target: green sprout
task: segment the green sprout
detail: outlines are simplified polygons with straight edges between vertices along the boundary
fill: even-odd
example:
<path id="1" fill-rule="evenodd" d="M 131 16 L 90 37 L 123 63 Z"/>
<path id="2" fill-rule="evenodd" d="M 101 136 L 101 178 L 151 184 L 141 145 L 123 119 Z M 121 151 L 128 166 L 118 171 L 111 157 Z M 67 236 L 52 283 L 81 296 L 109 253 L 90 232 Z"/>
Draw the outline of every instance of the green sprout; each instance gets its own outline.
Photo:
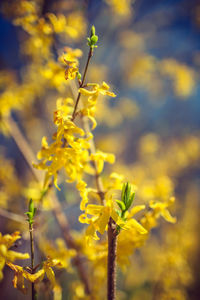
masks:
<path id="1" fill-rule="evenodd" d="M 98 37 L 95 33 L 95 29 L 94 24 L 91 28 L 91 32 L 90 37 L 87 38 L 88 42 L 88 46 L 93 50 L 93 49 L 98 47 L 96 44 L 98 40 Z"/>
<path id="2" fill-rule="evenodd" d="M 34 217 L 36 213 L 36 209 L 37 210 L 34 206 L 33 200 L 31 199 L 30 198 L 29 204 L 29 208 L 28 212 L 24 213 L 26 214 L 28 218 L 27 221 L 28 221 L 30 225 L 32 225 L 34 221 Z"/>
<path id="3" fill-rule="evenodd" d="M 116 200 L 117 203 L 121 211 L 119 212 L 121 217 L 124 218 L 125 214 L 131 206 L 134 200 L 135 195 L 134 191 L 132 194 L 131 191 L 131 186 L 129 182 L 123 184 L 121 195 L 121 200 Z"/>

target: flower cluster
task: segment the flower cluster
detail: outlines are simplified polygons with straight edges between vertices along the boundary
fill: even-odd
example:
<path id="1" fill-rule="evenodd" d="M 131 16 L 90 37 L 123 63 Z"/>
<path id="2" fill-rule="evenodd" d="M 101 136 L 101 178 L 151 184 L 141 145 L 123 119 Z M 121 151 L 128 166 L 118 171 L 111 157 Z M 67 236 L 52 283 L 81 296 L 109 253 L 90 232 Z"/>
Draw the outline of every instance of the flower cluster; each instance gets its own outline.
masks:
<path id="1" fill-rule="evenodd" d="M 8 265 L 10 264 L 16 260 L 21 259 L 27 259 L 29 258 L 29 254 L 27 253 L 22 253 L 11 250 L 9 249 L 14 245 L 17 240 L 21 238 L 20 233 L 17 231 L 10 235 L 11 234 L 2 235 L 0 232 L 0 281 L 3 277 L 3 275 L 2 271 L 6 263 Z"/>

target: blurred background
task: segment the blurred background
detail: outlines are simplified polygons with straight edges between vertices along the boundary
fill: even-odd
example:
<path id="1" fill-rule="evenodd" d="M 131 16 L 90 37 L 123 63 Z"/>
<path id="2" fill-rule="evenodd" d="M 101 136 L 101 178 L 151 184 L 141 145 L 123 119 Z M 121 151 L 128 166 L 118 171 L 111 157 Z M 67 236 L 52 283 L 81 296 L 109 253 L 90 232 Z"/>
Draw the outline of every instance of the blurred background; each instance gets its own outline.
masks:
<path id="1" fill-rule="evenodd" d="M 86 40 L 90 27 L 94 24 L 99 38 L 98 47 L 95 51 L 88 73 L 88 82 L 107 82 L 118 97 L 114 99 L 99 99 L 96 113 L 98 125 L 94 132 L 97 148 L 116 154 L 116 164 L 107 168 L 104 173 L 112 171 L 124 174 L 129 180 L 137 186 L 136 201 L 141 204 L 153 200 L 167 201 L 171 196 L 175 196 L 176 202 L 173 213 L 178 218 L 175 225 L 168 224 L 162 220 L 142 249 L 136 250 L 130 260 L 131 267 L 125 270 L 119 270 L 118 279 L 119 290 L 118 299 L 145 300 L 155 299 L 200 300 L 199 224 L 200 162 L 200 75 L 200 2 L 196 0 L 112 0 L 98 1 L 46 0 L 23 1 L 1 0 L 0 5 L 0 136 L 0 229 L 4 233 L 20 230 L 23 234 L 23 245 L 18 245 L 19 250 L 29 251 L 27 226 L 23 221 L 23 212 L 26 211 L 27 199 L 31 197 L 38 202 L 40 197 L 39 188 L 21 151 L 16 144 L 17 130 L 20 129 L 30 145 L 34 155 L 39 151 L 42 137 L 47 136 L 50 141 L 55 129 L 53 122 L 53 113 L 56 108 L 56 100 L 60 97 L 71 97 L 72 93 L 64 77 L 64 68 L 58 61 L 58 56 L 62 54 L 64 47 L 79 48 L 83 51 L 83 56 L 80 60 L 80 70 L 84 67 L 88 50 Z M 80 198 L 72 185 L 66 184 L 64 174 L 58 179 L 61 191 L 57 193 L 73 230 L 81 230 L 78 222 Z M 49 241 L 61 236 L 49 208 L 48 199 L 43 199 L 42 210 L 42 230 Z M 4 271 L 5 276 L 0 285 L 2 299 L 22 299 L 22 295 L 11 287 L 12 276 L 9 270 Z M 63 299 L 72 299 L 69 293 L 69 285 L 63 286 Z M 61 283 L 75 275 L 61 274 Z M 43 255 L 42 249 L 38 249 L 38 261 Z M 52 299 L 48 293 L 45 299 Z"/>

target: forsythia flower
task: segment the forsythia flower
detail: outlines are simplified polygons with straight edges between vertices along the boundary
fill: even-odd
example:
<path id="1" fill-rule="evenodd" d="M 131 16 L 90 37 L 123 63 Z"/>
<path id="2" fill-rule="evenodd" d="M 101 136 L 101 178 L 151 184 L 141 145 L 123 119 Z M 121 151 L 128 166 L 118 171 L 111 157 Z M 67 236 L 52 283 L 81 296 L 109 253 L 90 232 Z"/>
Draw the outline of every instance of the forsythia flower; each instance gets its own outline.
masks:
<path id="1" fill-rule="evenodd" d="M 90 146 L 89 141 L 93 135 L 89 134 L 86 138 L 84 130 L 75 125 L 71 120 L 71 116 L 68 114 L 68 110 L 65 106 L 60 104 L 60 98 L 57 104 L 57 110 L 54 115 L 54 122 L 57 127 L 57 131 L 52 138 L 56 141 L 49 146 L 45 136 L 42 140 L 42 149 L 38 154 L 38 158 L 42 161 L 37 165 L 35 165 L 36 168 L 41 169 L 47 170 L 46 179 L 45 184 L 51 176 L 54 176 L 54 182 L 58 189 L 57 182 L 57 174 L 60 170 L 60 169 L 64 168 L 66 172 L 69 177 L 70 181 L 78 181 L 82 179 L 83 172 L 87 171 L 87 166 L 90 159 L 88 150 Z"/>
<path id="2" fill-rule="evenodd" d="M 80 193 L 80 195 L 82 199 L 81 203 L 80 204 L 80 208 L 81 210 L 85 210 L 86 206 L 86 203 L 87 205 L 89 199 L 88 197 L 89 193 L 93 192 L 93 195 L 100 200 L 99 196 L 98 195 L 96 190 L 91 188 L 89 188 L 87 187 L 87 183 L 85 181 L 81 180 L 77 183 L 77 185 L 76 186 Z"/>
<path id="3" fill-rule="evenodd" d="M 147 212 L 141 220 L 142 225 L 148 230 L 156 226 L 157 222 L 157 219 L 161 216 L 167 221 L 171 223 L 175 223 L 176 222 L 176 218 L 171 216 L 170 211 L 169 213 L 168 207 L 172 205 L 174 203 L 175 199 L 176 198 L 172 197 L 166 202 L 159 202 L 151 201 L 149 205 L 152 210 Z"/>
<path id="4" fill-rule="evenodd" d="M 12 262 L 17 259 L 27 259 L 29 258 L 29 254 L 27 253 L 21 253 L 10 250 L 8 249 L 11 247 L 12 247 L 16 240 L 20 239 L 21 238 L 20 233 L 16 231 L 12 234 L 11 235 L 7 234 L 3 236 L 0 232 L 0 281 L 3 277 L 2 269 L 4 268 L 5 264 L 7 264 L 10 262 Z"/>
<path id="5" fill-rule="evenodd" d="M 74 49 L 74 50 L 68 47 L 65 47 L 65 49 L 63 49 L 67 52 L 63 54 L 64 55 L 60 57 L 60 60 L 64 62 L 67 66 L 65 73 L 65 78 L 66 80 L 69 79 L 71 80 L 75 78 L 77 74 L 78 70 L 78 66 L 79 62 L 78 63 L 78 58 L 82 56 L 82 51 L 79 49 Z"/>
<path id="6" fill-rule="evenodd" d="M 86 88 L 81 88 L 80 87 L 79 92 L 83 95 L 88 97 L 86 104 L 84 101 L 84 106 L 81 110 L 81 114 L 84 116 L 86 116 L 92 121 L 93 125 L 93 130 L 96 126 L 96 121 L 94 117 L 94 116 L 96 109 L 96 104 L 99 94 L 106 95 L 112 97 L 116 97 L 116 95 L 112 92 L 109 91 L 109 85 L 107 85 L 104 81 L 100 87 L 99 84 L 93 83 L 86 84 L 88 85 L 86 86 L 91 88 L 91 90 L 85 89 Z"/>
<path id="7" fill-rule="evenodd" d="M 112 164 L 115 162 L 115 156 L 112 154 L 108 154 L 101 151 L 97 151 L 95 154 L 91 154 L 90 156 L 91 160 L 96 161 L 98 174 L 100 174 L 103 170 L 105 160 L 106 161 Z"/>
<path id="8" fill-rule="evenodd" d="M 13 286 L 18 289 L 25 294 L 27 290 L 24 283 L 24 279 L 25 279 L 33 283 L 38 283 L 36 282 L 42 281 L 46 273 L 47 278 L 50 280 L 52 287 L 54 286 L 56 282 L 55 279 L 55 275 L 53 270 L 52 267 L 62 267 L 60 261 L 56 259 L 52 259 L 48 258 L 47 261 L 43 262 L 43 264 L 42 269 L 33 274 L 32 274 L 27 271 L 22 267 L 11 263 L 7 263 L 7 264 L 14 272 Z"/>
<path id="9" fill-rule="evenodd" d="M 80 216 L 78 220 L 82 223 L 90 224 L 86 230 L 86 236 L 88 240 L 91 237 L 96 240 L 100 239 L 99 238 L 96 233 L 98 231 L 102 236 L 107 228 L 107 225 L 111 217 L 116 223 L 121 228 L 130 232 L 134 229 L 141 234 L 147 233 L 147 230 L 134 219 L 132 219 L 132 216 L 146 207 L 143 205 L 133 207 L 130 213 L 127 213 L 127 218 L 123 219 L 119 216 L 115 207 L 114 206 L 114 202 L 111 196 L 107 197 L 108 193 L 105 194 L 106 201 L 106 205 L 101 205 L 89 204 L 85 209 L 85 213 Z M 92 216 L 91 218 L 87 215 Z"/>
<path id="10" fill-rule="evenodd" d="M 134 219 L 132 218 L 136 213 L 140 212 L 140 211 L 145 209 L 145 205 L 137 205 L 139 206 L 134 206 L 131 210 L 131 211 L 126 213 L 126 219 L 118 223 L 122 229 L 128 230 L 131 231 L 134 229 L 135 230 L 141 234 L 146 234 L 148 233 L 146 229 L 138 222 Z"/>
<path id="11" fill-rule="evenodd" d="M 105 206 L 101 205 L 97 205 L 91 204 L 87 205 L 86 209 L 85 210 L 85 214 L 82 214 L 79 218 L 80 223 L 85 223 L 90 224 L 86 231 L 86 236 L 88 237 L 92 237 L 97 240 L 100 238 L 96 235 L 96 231 L 100 232 L 102 235 L 105 231 L 110 217 L 116 222 L 117 222 L 119 217 L 114 207 L 114 204 L 112 198 L 111 198 L 106 201 L 106 205 Z M 91 215 L 93 217 L 89 218 L 88 219 L 87 215 Z"/>
<path id="12" fill-rule="evenodd" d="M 53 257 L 61 263 L 62 267 L 69 271 L 71 268 L 70 263 L 70 259 L 71 259 L 76 255 L 76 251 L 73 249 L 67 249 L 65 243 L 63 239 L 59 238 L 55 240 L 56 247 L 48 241 L 44 241 L 44 238 L 43 238 L 40 243 L 40 247 L 43 252 L 44 253 L 50 257 Z"/>

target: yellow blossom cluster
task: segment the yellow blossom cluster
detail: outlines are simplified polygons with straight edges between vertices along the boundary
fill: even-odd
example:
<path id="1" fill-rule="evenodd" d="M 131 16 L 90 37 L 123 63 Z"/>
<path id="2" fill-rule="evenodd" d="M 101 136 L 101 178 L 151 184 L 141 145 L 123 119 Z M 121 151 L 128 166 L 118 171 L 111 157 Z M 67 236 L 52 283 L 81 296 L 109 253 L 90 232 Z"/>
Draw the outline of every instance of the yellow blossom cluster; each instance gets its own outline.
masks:
<path id="1" fill-rule="evenodd" d="M 82 55 L 81 49 L 65 47 L 61 56 L 62 49 L 58 49 L 58 60 L 55 60 L 53 52 L 57 46 L 55 35 L 63 41 L 70 39 L 79 39 L 85 31 L 86 23 L 81 12 L 70 11 L 67 15 L 50 13 L 41 16 L 39 1 L 19 1 L 14 23 L 24 29 L 28 34 L 22 46 L 22 52 L 30 58 L 31 64 L 23 70 L 19 84 L 13 74 L 1 73 L 0 84 L 2 90 L 0 115 L 2 120 L 7 121 L 11 111 L 29 107 L 38 98 L 42 98 L 49 88 L 60 93 L 54 115 L 54 123 L 56 130 L 52 137 L 52 142 L 48 143 L 46 135 L 42 140 L 42 147 L 37 156 L 40 161 L 35 167 L 46 172 L 44 188 L 40 183 L 30 182 L 28 188 L 23 190 L 24 197 L 31 198 L 37 203 L 43 202 L 43 208 L 53 209 L 53 200 L 49 206 L 50 195 L 46 195 L 53 176 L 55 186 L 60 189 L 57 180 L 64 168 L 66 182 L 75 182 L 81 198 L 80 204 L 81 214 L 79 221 L 87 226 L 83 230 L 72 234 L 77 246 L 76 250 L 67 248 L 63 239 L 56 239 L 55 245 L 44 237 L 37 240 L 40 250 L 47 256 L 47 260 L 42 263 L 39 270 L 32 274 L 30 269 L 13 264 L 15 259 L 28 258 L 28 254 L 18 253 L 9 249 L 20 236 L 18 232 L 11 235 L 0 236 L 0 280 L 3 276 L 2 271 L 6 263 L 14 272 L 13 286 L 26 293 L 25 279 L 35 284 L 43 280 L 45 273 L 49 280 L 56 300 L 62 298 L 62 291 L 55 277 L 52 267 L 65 268 L 68 272 L 72 270 L 70 263 L 79 252 L 88 272 L 88 280 L 92 282 L 91 295 L 87 293 L 83 282 L 75 280 L 70 284 L 72 291 L 71 299 L 90 299 L 95 294 L 95 300 L 105 299 L 108 247 L 106 236 L 109 220 L 113 221 L 117 229 L 117 261 L 122 271 L 127 271 L 131 261 L 131 257 L 135 250 L 143 246 L 160 217 L 173 224 L 176 220 L 169 211 L 174 202 L 174 190 L 176 186 L 176 179 L 181 172 L 199 160 L 200 140 L 198 136 L 189 136 L 181 141 L 173 141 L 167 146 L 158 135 L 151 133 L 144 135 L 138 143 L 138 161 L 125 167 L 124 162 L 117 162 L 114 167 L 109 167 L 110 177 L 104 168 L 105 161 L 113 165 L 116 157 L 111 152 L 120 145 L 119 153 L 123 155 L 123 150 L 126 145 L 124 136 L 114 133 L 100 141 L 96 150 L 88 120 L 92 122 L 92 131 L 97 126 L 97 122 L 102 121 L 111 127 L 122 123 L 124 117 L 128 119 L 138 115 L 139 109 L 137 104 L 128 98 L 122 98 L 120 103 L 110 109 L 102 96 L 115 97 L 108 84 L 101 78 L 101 83 L 86 83 L 82 81 L 79 66 L 79 59 Z M 184 99 L 192 94 L 196 83 L 196 73 L 186 65 L 171 59 L 159 60 L 146 52 L 144 38 L 138 33 L 126 32 L 126 37 L 119 40 L 125 49 L 121 59 L 124 78 L 129 82 L 154 93 L 164 90 L 163 80 L 171 78 L 174 93 Z M 146 257 L 149 265 L 156 269 L 157 278 L 153 278 L 160 289 L 154 299 L 186 299 L 184 288 L 177 287 L 177 283 L 186 288 L 192 280 L 192 272 L 188 264 L 191 253 L 189 249 L 195 238 L 191 239 L 188 232 L 186 240 L 184 235 L 193 216 L 190 210 L 190 217 L 177 226 L 177 232 L 163 224 L 166 242 L 162 247 L 153 238 L 153 246 L 147 246 Z M 4 167 L 0 171 L 0 183 L 3 188 L 0 192 L 2 206 L 6 207 L 8 200 L 18 192 L 18 180 L 12 179 L 13 171 L 9 164 L 5 164 L 4 158 L 0 159 Z M 130 180 L 132 193 L 137 191 L 134 205 L 122 215 L 118 206 L 123 184 L 126 180 Z M 117 15 L 129 17 L 133 1 L 106 1 Z M 131 285 L 137 279 L 134 273 L 129 280 Z M 138 299 L 147 299 L 141 295 L 147 295 L 143 288 Z M 99 82 L 91 74 L 91 82 Z M 183 246 L 184 254 L 181 253 L 179 245 Z M 131 299 L 136 299 L 135 292 Z M 70 80 L 77 80 L 78 89 L 75 82 Z M 9 185 L 13 186 L 8 193 Z M 46 109 L 51 111 L 51 105 Z M 53 92 L 50 96 L 55 99 Z M 122 299 L 126 297 L 122 292 Z M 105 149 L 101 150 L 101 144 Z"/>
<path id="2" fill-rule="evenodd" d="M 53 259 L 48 258 L 47 260 L 42 263 L 42 268 L 38 271 L 36 273 L 32 274 L 26 270 L 22 267 L 17 265 L 15 265 L 9 262 L 7 264 L 14 272 L 13 286 L 25 294 L 27 293 L 27 289 L 25 286 L 24 279 L 25 279 L 33 283 L 37 283 L 43 280 L 46 273 L 47 278 L 50 280 L 52 287 L 56 284 L 55 275 L 53 270 L 52 267 L 62 267 L 61 262 L 60 264 L 59 260 Z"/>
<path id="3" fill-rule="evenodd" d="M 62 15 L 57 16 L 52 13 L 47 14 L 47 16 L 41 16 L 41 7 L 38 1 L 31 1 L 21 0 L 16 3 L 14 2 L 8 6 L 5 2 L 2 9 L 6 12 L 12 10 L 14 15 L 13 25 L 22 27 L 28 34 L 21 44 L 21 52 L 26 55 L 28 55 L 29 63 L 22 71 L 18 80 L 15 72 L 6 72 L 2 71 L 0 74 L 0 84 L 1 90 L 0 101 L 1 105 L 0 112 L 0 127 L 2 132 L 7 133 L 7 118 L 10 114 L 11 110 L 20 110 L 30 108 L 34 101 L 44 94 L 48 87 L 54 87 L 60 91 L 64 91 L 67 88 L 64 86 L 65 80 L 63 76 L 63 67 L 56 61 L 52 52 L 56 35 L 61 35 L 71 39 L 80 39 L 86 29 L 86 22 L 81 12 L 74 11 L 66 17 Z"/>
<path id="4" fill-rule="evenodd" d="M 8 265 L 15 261 L 15 260 L 22 259 L 27 259 L 29 258 L 29 254 L 27 253 L 22 253 L 11 250 L 9 249 L 14 245 L 17 240 L 21 238 L 21 236 L 19 232 L 17 231 L 15 232 L 10 235 L 11 234 L 2 235 L 2 233 L 0 233 L 0 279 L 1 281 L 3 277 L 3 273 L 2 271 L 4 267 L 6 264 Z"/>

